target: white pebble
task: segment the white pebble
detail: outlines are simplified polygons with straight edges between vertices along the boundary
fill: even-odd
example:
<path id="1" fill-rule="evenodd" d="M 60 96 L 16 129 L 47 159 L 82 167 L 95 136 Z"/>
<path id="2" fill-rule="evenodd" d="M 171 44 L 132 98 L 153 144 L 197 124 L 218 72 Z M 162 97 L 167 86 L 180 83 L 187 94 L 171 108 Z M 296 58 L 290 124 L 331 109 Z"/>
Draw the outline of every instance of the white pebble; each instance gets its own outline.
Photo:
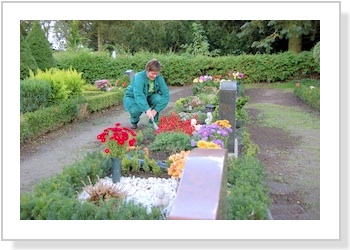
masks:
<path id="1" fill-rule="evenodd" d="M 127 194 L 125 201 L 126 202 L 134 201 L 137 204 L 141 204 L 146 207 L 149 214 L 151 211 L 152 207 L 157 207 L 161 208 L 164 215 L 166 218 L 168 216 L 171 210 L 172 205 L 176 195 L 177 189 L 179 182 L 177 179 L 169 178 L 155 178 L 157 177 L 142 178 L 133 176 L 131 177 L 122 177 L 118 183 L 114 183 L 115 188 L 122 188 Z M 90 196 L 84 191 L 78 195 L 78 200 L 87 200 Z M 112 185 L 113 183 L 111 178 L 107 177 L 99 180 L 107 184 Z"/>

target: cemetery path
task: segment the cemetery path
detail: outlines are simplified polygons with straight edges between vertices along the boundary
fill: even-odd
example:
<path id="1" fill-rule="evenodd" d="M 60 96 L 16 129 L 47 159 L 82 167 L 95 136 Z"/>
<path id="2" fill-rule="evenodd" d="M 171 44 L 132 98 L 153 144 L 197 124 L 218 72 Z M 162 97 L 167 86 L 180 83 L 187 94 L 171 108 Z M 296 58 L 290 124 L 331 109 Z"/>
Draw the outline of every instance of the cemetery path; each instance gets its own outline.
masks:
<path id="1" fill-rule="evenodd" d="M 292 132 L 281 129 L 270 128 L 261 126 L 258 121 L 260 110 L 254 109 L 248 109 L 252 121 L 248 126 L 252 141 L 260 147 L 260 152 L 258 156 L 266 168 L 272 201 L 270 209 L 273 219 L 297 220 L 304 219 L 320 219 L 319 155 L 311 149 L 319 147 L 319 131 Z M 41 137 L 34 141 L 21 145 L 20 158 L 20 189 L 21 193 L 33 191 L 35 185 L 42 180 L 60 172 L 65 166 L 73 164 L 77 160 L 82 159 L 86 153 L 94 150 L 100 145 L 95 136 L 106 127 L 117 122 L 127 126 L 130 118 L 121 105 L 92 115 L 87 118 L 68 125 L 63 128 Z M 245 94 L 251 97 L 249 103 L 273 103 L 286 106 L 296 106 L 305 112 L 312 112 L 300 101 L 290 93 L 272 89 L 263 88 L 261 89 L 247 89 Z M 175 101 L 182 97 L 192 95 L 192 85 L 179 87 L 170 87 L 171 100 L 165 112 L 171 111 Z M 140 122 L 147 123 L 146 117 L 142 117 Z"/>
<path id="2" fill-rule="evenodd" d="M 267 175 L 266 179 L 270 190 L 271 203 L 270 210 L 271 215 L 274 220 L 320 220 L 320 133 L 319 126 L 310 126 L 294 126 L 290 124 L 297 124 L 309 121 L 295 121 L 294 116 L 289 124 L 279 128 L 274 127 L 263 126 L 261 121 L 264 116 L 264 108 L 258 109 L 259 105 L 276 105 L 284 110 L 290 110 L 290 113 L 285 114 L 278 117 L 279 124 L 287 124 L 283 120 L 291 119 L 292 115 L 289 114 L 296 111 L 311 116 L 315 122 L 319 121 L 319 112 L 314 111 L 306 105 L 290 91 L 285 91 L 273 89 L 262 88 L 260 89 L 248 89 L 244 94 L 250 97 L 248 110 L 251 121 L 247 126 L 253 142 L 258 145 L 260 150 L 257 158 L 263 163 Z"/>

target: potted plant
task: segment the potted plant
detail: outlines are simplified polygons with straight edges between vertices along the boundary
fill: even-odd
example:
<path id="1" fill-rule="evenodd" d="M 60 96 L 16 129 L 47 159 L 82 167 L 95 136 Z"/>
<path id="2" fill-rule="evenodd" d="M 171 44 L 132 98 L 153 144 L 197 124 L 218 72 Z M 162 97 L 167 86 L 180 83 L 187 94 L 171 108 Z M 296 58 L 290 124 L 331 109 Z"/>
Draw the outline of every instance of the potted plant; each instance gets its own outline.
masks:
<path id="1" fill-rule="evenodd" d="M 137 135 L 135 131 L 131 129 L 126 127 L 122 127 L 120 123 L 116 123 L 114 127 L 110 127 L 105 129 L 102 133 L 98 134 L 97 139 L 103 144 L 104 148 L 104 153 L 110 157 L 112 162 L 112 176 L 113 182 L 119 182 L 121 175 L 121 164 L 122 158 L 126 155 L 127 151 L 134 149 L 136 144 L 136 137 Z"/>

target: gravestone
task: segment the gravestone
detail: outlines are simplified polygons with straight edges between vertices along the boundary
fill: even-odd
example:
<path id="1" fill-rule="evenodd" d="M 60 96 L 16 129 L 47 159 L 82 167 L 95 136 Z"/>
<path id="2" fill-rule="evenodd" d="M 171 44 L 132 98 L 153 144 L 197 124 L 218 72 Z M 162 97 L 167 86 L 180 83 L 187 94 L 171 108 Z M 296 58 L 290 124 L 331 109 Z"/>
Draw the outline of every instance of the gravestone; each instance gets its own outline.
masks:
<path id="1" fill-rule="evenodd" d="M 219 100 L 219 119 L 222 120 L 228 120 L 231 125 L 232 131 L 232 132 L 229 136 L 227 148 L 229 153 L 234 153 L 235 145 L 235 137 L 236 121 L 235 117 L 236 113 L 236 109 L 237 89 L 237 82 L 235 81 L 224 81 L 220 83 Z"/>
<path id="2" fill-rule="evenodd" d="M 131 80 L 134 75 L 134 71 L 132 70 L 126 70 L 125 72 L 126 76 L 127 74 L 130 80 L 131 82 Z"/>

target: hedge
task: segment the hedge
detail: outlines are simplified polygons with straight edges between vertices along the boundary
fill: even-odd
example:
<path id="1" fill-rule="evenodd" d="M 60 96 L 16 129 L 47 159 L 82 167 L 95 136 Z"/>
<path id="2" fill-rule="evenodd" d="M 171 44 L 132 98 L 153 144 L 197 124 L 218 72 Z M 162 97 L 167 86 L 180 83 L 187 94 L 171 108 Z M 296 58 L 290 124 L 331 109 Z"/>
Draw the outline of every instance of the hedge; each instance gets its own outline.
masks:
<path id="1" fill-rule="evenodd" d="M 181 86 L 191 84 L 193 79 L 201 75 L 222 75 L 222 77 L 227 79 L 227 72 L 234 70 L 245 73 L 244 83 L 269 82 L 287 81 L 296 78 L 306 78 L 314 74 L 319 74 L 320 71 L 317 63 L 314 59 L 313 52 L 307 51 L 300 53 L 296 53 L 286 52 L 278 54 L 247 55 L 215 57 L 178 55 L 170 53 L 166 54 L 138 53 L 132 56 L 113 58 L 106 53 L 81 51 L 82 52 L 59 52 L 54 54 L 55 59 L 60 69 L 67 69 L 71 67 L 82 73 L 82 77 L 86 80 L 87 83 L 93 84 L 96 80 L 105 79 L 117 79 L 124 75 L 126 70 L 131 69 L 136 72 L 143 70 L 147 61 L 153 58 L 157 58 L 162 64 L 162 74 L 169 85 L 176 85 Z"/>
<path id="2" fill-rule="evenodd" d="M 109 107 L 120 104 L 123 98 L 124 90 L 122 89 L 112 92 L 104 92 L 95 96 L 79 97 L 80 98 L 69 99 L 60 104 L 40 109 L 34 112 L 25 113 L 20 116 L 20 142 L 23 143 L 52 131 L 56 130 L 73 121 L 84 117 L 85 113 L 90 113 L 108 108 Z"/>

